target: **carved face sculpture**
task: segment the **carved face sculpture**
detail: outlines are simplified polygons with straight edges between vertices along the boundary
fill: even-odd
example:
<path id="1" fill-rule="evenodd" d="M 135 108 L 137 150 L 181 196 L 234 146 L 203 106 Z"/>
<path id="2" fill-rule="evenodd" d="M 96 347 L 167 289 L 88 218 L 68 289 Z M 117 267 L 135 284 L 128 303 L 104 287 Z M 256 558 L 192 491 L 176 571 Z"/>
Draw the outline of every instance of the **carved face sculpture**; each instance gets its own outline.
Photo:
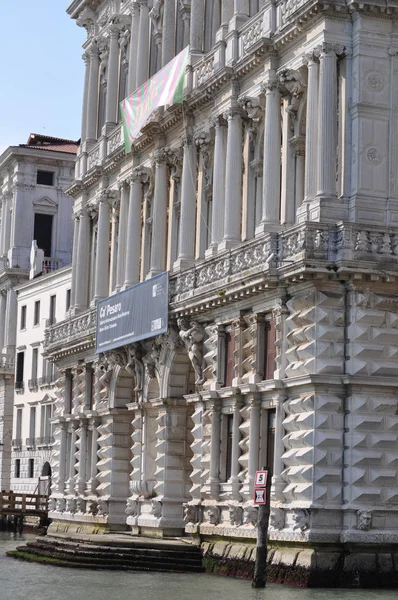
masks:
<path id="1" fill-rule="evenodd" d="M 293 527 L 294 530 L 300 529 L 303 533 L 305 531 L 309 528 L 309 524 L 310 516 L 309 511 L 305 509 L 302 509 L 297 511 L 294 516 L 295 525 Z"/>
<path id="2" fill-rule="evenodd" d="M 125 511 L 126 514 L 130 516 L 134 517 L 138 515 L 138 502 L 132 499 L 128 499 L 127 501 L 127 505 Z"/>
<path id="3" fill-rule="evenodd" d="M 360 530 L 364 531 L 368 531 L 371 529 L 372 519 L 372 512 L 367 510 L 358 510 L 357 513 L 357 529 Z"/>
<path id="4" fill-rule="evenodd" d="M 258 518 L 258 509 L 255 507 L 246 507 L 244 511 L 244 523 L 252 526 L 255 527 L 257 526 Z"/>
<path id="5" fill-rule="evenodd" d="M 235 506 L 230 506 L 229 509 L 229 516 L 230 522 L 232 526 L 238 526 L 242 525 L 243 519 L 243 510 L 241 507 Z"/>
<path id="6" fill-rule="evenodd" d="M 217 507 L 210 507 L 208 511 L 208 516 L 210 524 L 214 525 L 218 525 L 220 521 L 220 509 Z"/>
<path id="7" fill-rule="evenodd" d="M 283 529 L 285 525 L 285 513 L 283 509 L 279 508 L 276 508 L 271 510 L 270 519 L 270 524 L 274 529 L 279 530 Z"/>
<path id="8" fill-rule="evenodd" d="M 197 507 L 193 505 L 184 504 L 184 523 L 186 524 L 191 523 L 195 523 L 198 521 L 197 514 Z"/>

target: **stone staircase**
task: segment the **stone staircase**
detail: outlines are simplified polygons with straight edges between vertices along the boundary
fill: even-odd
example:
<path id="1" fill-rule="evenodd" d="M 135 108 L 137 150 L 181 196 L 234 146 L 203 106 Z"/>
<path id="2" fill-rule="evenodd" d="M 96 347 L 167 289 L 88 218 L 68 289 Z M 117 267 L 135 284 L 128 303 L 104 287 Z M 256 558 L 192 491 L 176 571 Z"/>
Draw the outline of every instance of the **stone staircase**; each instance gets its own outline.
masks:
<path id="1" fill-rule="evenodd" d="M 22 560 L 75 568 L 144 571 L 204 573 L 201 551 L 199 546 L 175 540 L 160 540 L 137 538 L 128 539 L 128 536 L 118 536 L 114 540 L 112 535 L 94 536 L 90 539 L 47 536 L 36 540 L 7 553 L 8 555 Z"/>

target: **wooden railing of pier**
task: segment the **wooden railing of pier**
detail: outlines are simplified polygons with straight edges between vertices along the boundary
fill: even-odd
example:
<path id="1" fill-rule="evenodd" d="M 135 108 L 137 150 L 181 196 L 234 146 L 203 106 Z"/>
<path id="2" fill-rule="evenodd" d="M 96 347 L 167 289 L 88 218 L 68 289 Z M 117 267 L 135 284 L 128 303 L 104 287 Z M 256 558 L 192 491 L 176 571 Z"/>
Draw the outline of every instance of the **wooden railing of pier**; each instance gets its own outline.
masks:
<path id="1" fill-rule="evenodd" d="M 45 516 L 48 511 L 48 496 L 37 494 L 28 494 L 0 491 L 0 518 L 8 515 L 21 516 Z"/>

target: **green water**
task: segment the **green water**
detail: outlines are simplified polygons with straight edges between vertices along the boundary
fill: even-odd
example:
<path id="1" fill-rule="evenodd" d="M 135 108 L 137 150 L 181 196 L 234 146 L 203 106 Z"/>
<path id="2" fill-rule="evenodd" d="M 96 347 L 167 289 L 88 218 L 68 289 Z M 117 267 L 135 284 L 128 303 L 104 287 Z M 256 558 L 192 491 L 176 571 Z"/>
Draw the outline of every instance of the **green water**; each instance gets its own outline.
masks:
<path id="1" fill-rule="evenodd" d="M 96 571 L 67 569 L 22 562 L 6 557 L 4 552 L 14 549 L 35 536 L 18 536 L 0 532 L 0 600 L 229 600 L 374 600 L 397 600 L 397 591 L 308 590 L 273 584 L 269 584 L 265 590 L 254 590 L 249 586 L 251 582 L 202 574 L 178 574 Z"/>

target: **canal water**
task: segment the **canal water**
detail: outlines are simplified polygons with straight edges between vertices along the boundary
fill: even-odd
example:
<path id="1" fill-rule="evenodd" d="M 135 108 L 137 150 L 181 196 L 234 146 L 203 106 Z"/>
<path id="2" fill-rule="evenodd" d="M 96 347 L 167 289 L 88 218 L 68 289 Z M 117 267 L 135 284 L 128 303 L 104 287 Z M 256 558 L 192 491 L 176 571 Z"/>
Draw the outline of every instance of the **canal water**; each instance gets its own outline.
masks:
<path id="1" fill-rule="evenodd" d="M 308 590 L 273 584 L 269 584 L 265 590 L 254 590 L 249 586 L 251 582 L 204 574 L 179 574 L 97 571 L 68 569 L 22 562 L 6 557 L 5 552 L 25 543 L 35 537 L 27 535 L 19 536 L 0 532 L 0 600 L 377 600 L 397 600 L 397 591 L 360 590 Z"/>

